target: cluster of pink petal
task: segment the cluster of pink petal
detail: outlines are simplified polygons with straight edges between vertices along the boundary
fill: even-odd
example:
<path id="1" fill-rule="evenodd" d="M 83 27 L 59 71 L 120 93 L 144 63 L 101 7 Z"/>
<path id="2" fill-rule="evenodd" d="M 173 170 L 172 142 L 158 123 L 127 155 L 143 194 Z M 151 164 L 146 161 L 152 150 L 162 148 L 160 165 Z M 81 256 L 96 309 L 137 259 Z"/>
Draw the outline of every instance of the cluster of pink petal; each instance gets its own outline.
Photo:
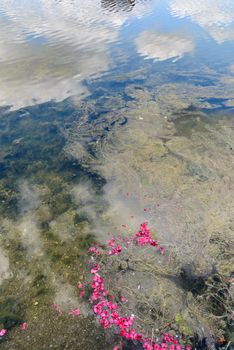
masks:
<path id="1" fill-rule="evenodd" d="M 80 314 L 80 310 L 77 308 L 69 310 L 67 310 L 63 311 L 67 314 L 69 314 L 73 316 L 73 317 L 81 315 Z M 58 312 L 59 315 L 61 316 L 63 313 L 62 309 L 56 304 L 53 304 L 53 309 Z M 27 328 L 27 324 L 25 322 L 22 326 L 22 329 L 26 329 Z"/>
<path id="2" fill-rule="evenodd" d="M 162 343 L 158 344 L 149 338 L 145 338 L 142 334 L 138 333 L 134 328 L 134 315 L 129 316 L 125 316 L 120 315 L 119 310 L 119 306 L 116 302 L 109 301 L 108 292 L 105 287 L 103 279 L 97 272 L 92 279 L 92 284 L 93 292 L 90 300 L 93 305 L 93 310 L 95 314 L 99 316 L 99 321 L 102 326 L 106 329 L 110 328 L 114 325 L 119 331 L 119 335 L 128 340 L 134 340 L 132 341 L 142 342 L 144 349 L 149 350 L 182 350 L 182 347 L 178 344 L 178 340 L 166 333 L 163 336 Z M 191 350 L 188 346 L 186 350 Z"/>
<path id="3" fill-rule="evenodd" d="M 111 296 L 105 286 L 104 279 L 100 274 L 101 266 L 97 264 L 91 268 L 91 273 L 94 274 L 91 285 L 93 290 L 90 298 L 90 302 L 93 306 L 93 311 L 99 318 L 100 324 L 106 329 L 114 327 L 118 330 L 119 335 L 128 340 L 132 340 L 137 342 L 141 342 L 144 349 L 149 350 L 182 350 L 182 348 L 179 344 L 177 339 L 171 336 L 167 333 L 164 333 L 160 342 L 155 342 L 152 338 L 145 337 L 134 329 L 134 315 L 128 316 L 124 316 L 120 311 L 120 306 L 115 302 L 112 301 L 116 299 L 112 295 Z M 134 242 L 140 246 L 150 245 L 160 250 L 163 255 L 165 252 L 164 246 L 160 247 L 157 241 L 152 238 L 147 222 L 140 225 L 140 230 L 128 240 L 124 237 L 123 242 L 127 247 Z M 110 247 L 107 253 L 109 256 L 121 254 L 122 248 L 120 245 L 120 238 L 115 239 L 114 235 L 107 243 L 108 247 Z M 89 251 L 97 256 L 97 248 L 93 247 Z M 120 301 L 125 302 L 127 299 L 121 296 Z M 185 349 L 190 350 L 190 346 Z"/>
<path id="4" fill-rule="evenodd" d="M 165 249 L 164 246 L 162 246 L 160 247 L 158 242 L 152 238 L 150 230 L 147 222 L 143 222 L 145 223 L 141 224 L 140 229 L 136 234 L 137 240 L 138 245 L 142 246 L 146 245 L 150 245 L 157 248 L 158 249 L 160 249 L 162 255 L 163 254 L 165 253 Z"/>
<path id="5" fill-rule="evenodd" d="M 111 240 L 108 241 L 108 246 L 111 247 L 110 251 L 109 249 L 107 253 L 110 257 L 110 255 L 117 255 L 121 254 L 122 250 L 122 248 L 119 244 L 115 242 L 115 237 L 113 236 Z"/>
<path id="6" fill-rule="evenodd" d="M 171 344 L 167 342 L 163 342 L 159 344 L 152 341 L 152 339 L 147 339 L 149 340 L 144 341 L 143 346 L 144 349 L 149 350 L 182 350 L 182 346 L 180 345 Z M 190 346 L 186 346 L 185 350 L 191 350 L 191 348 Z M 177 340 L 172 340 L 175 342 L 177 342 Z"/>
<path id="7" fill-rule="evenodd" d="M 99 321 L 102 326 L 106 329 L 111 327 L 114 325 L 119 328 L 120 335 L 127 339 L 131 339 L 138 340 L 139 336 L 132 328 L 134 321 L 134 316 L 126 317 L 121 316 L 118 312 L 119 308 L 118 304 L 108 299 L 114 299 L 109 297 L 108 292 L 106 288 L 102 277 L 96 272 L 92 280 L 92 284 L 93 292 L 90 301 L 94 305 L 93 308 L 94 313 L 98 315 L 100 319 Z"/>
<path id="8" fill-rule="evenodd" d="M 74 317 L 75 316 L 79 316 L 80 315 L 80 311 L 77 307 L 76 309 L 72 309 L 70 312 L 70 314 Z"/>
<path id="9" fill-rule="evenodd" d="M 150 245 L 154 247 L 158 250 L 160 250 L 161 254 L 165 254 L 165 250 L 164 246 L 160 246 L 157 240 L 155 240 L 152 238 L 150 230 L 147 222 L 143 222 L 145 223 L 142 223 L 139 230 L 135 235 L 128 238 L 128 240 L 125 236 L 122 241 L 123 242 L 125 247 L 128 248 L 131 244 L 135 243 L 140 246 Z M 113 235 L 112 237 L 107 243 L 108 247 L 110 247 L 110 248 L 107 253 L 107 255 L 111 256 L 112 255 L 120 255 L 122 251 L 122 248 L 120 244 L 121 238 L 119 237 L 115 238 Z M 96 254 L 96 248 L 91 246 L 90 251 Z M 126 224 L 121 226 L 126 227 Z"/>
<path id="10" fill-rule="evenodd" d="M 99 256 L 101 253 L 99 249 L 95 247 L 90 247 L 89 250 L 90 253 L 93 253 L 97 256 Z"/>
<path id="11" fill-rule="evenodd" d="M 83 297 L 85 292 L 84 293 L 83 285 L 80 281 L 77 285 L 77 288 L 80 289 L 80 298 L 82 298 Z"/>

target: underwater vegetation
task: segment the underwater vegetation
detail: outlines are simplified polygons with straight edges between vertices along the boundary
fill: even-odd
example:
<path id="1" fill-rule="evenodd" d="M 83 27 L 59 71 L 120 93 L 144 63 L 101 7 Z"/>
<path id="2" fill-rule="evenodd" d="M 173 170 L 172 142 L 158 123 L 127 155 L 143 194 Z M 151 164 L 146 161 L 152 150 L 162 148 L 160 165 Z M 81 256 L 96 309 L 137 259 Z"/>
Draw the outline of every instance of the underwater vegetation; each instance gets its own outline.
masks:
<path id="1" fill-rule="evenodd" d="M 142 286 L 146 286 L 147 300 L 145 308 L 141 306 L 142 294 L 138 296 L 143 319 L 149 316 L 149 304 L 155 314 L 151 327 L 164 318 L 185 336 L 193 336 L 197 343 L 206 339 L 202 346 L 212 347 L 215 341 L 218 347 L 229 343 L 233 325 L 232 307 L 233 303 L 233 258 L 231 252 L 233 248 L 233 222 L 231 214 L 234 208 L 232 196 L 233 186 L 233 173 L 230 162 L 233 157 L 233 131 L 231 115 L 211 114 L 201 110 L 196 105 L 192 108 L 184 106 L 176 112 L 167 110 L 156 99 L 157 94 L 140 88 L 126 90 L 135 99 L 128 102 L 126 107 L 119 109 L 118 114 L 127 118 L 128 122 L 124 125 L 116 125 L 107 133 L 105 132 L 92 143 L 92 138 L 87 140 L 87 130 L 92 136 L 96 128 L 96 121 L 88 124 L 87 129 L 82 129 L 86 124 L 85 119 L 78 120 L 75 127 L 67 131 L 68 144 L 64 150 L 81 163 L 87 164 L 87 169 L 94 169 L 105 179 L 104 194 L 109 206 L 103 218 L 117 227 L 127 226 L 126 234 L 135 229 L 145 217 L 153 227 L 157 227 L 158 238 L 174 253 L 176 260 L 172 260 L 172 264 L 160 266 L 157 260 L 155 268 L 146 251 L 142 257 L 142 265 L 139 261 L 134 265 L 135 259 L 140 261 L 139 250 L 125 263 L 121 257 L 120 268 L 112 266 L 111 277 L 116 268 L 120 275 L 114 279 L 117 286 L 130 286 L 131 290 L 136 290 L 142 279 Z M 133 263 L 130 269 L 134 275 L 141 274 L 135 284 L 133 275 L 127 275 L 121 266 L 128 265 L 132 259 Z M 137 293 L 133 294 L 131 303 L 136 307 Z M 147 270 L 144 265 L 148 258 L 149 262 Z M 110 112 L 110 124 L 113 117 Z M 140 192 L 135 192 L 136 186 Z M 212 296 L 212 291 L 218 295 Z M 83 151 L 79 152 L 81 146 Z"/>
<path id="2" fill-rule="evenodd" d="M 127 251 L 122 247 L 121 255 L 111 255 L 111 264 L 102 261 L 105 280 L 111 278 L 110 288 L 127 300 L 126 315 L 139 314 L 142 328 L 138 332 L 146 330 L 147 338 L 161 334 L 169 334 L 171 340 L 178 334 L 181 347 L 203 344 L 202 348 L 215 346 L 226 347 L 231 340 L 233 289 L 233 218 L 233 173 L 230 160 L 233 155 L 233 131 L 231 115 L 227 112 L 212 114 L 200 108 L 197 96 L 191 92 L 192 106 L 185 103 L 186 99 L 175 86 L 158 90 L 143 88 L 132 82 L 116 98 L 105 90 L 97 97 L 97 89 L 93 98 L 76 104 L 69 99 L 59 103 L 52 102 L 15 111 L 1 110 L 0 131 L 1 152 L 0 157 L 1 176 L 0 181 L 0 239 L 1 245 L 0 258 L 1 328 L 8 331 L 0 339 L 2 348 L 33 349 L 62 348 L 86 347 L 90 349 L 113 349 L 113 339 L 121 340 L 118 335 L 106 332 L 93 315 L 86 291 L 81 299 L 77 281 L 86 285 L 89 272 L 87 268 L 87 250 L 99 242 L 101 251 L 105 250 L 106 242 L 117 228 L 128 240 L 143 222 L 148 221 L 151 228 L 152 239 L 158 241 L 165 248 L 165 254 L 154 255 L 145 246 L 140 250 L 134 245 Z M 123 348 L 133 348 L 132 338 L 123 343 Z M 61 310 L 61 315 L 52 308 L 55 303 Z M 25 322 L 28 329 L 22 329 Z"/>

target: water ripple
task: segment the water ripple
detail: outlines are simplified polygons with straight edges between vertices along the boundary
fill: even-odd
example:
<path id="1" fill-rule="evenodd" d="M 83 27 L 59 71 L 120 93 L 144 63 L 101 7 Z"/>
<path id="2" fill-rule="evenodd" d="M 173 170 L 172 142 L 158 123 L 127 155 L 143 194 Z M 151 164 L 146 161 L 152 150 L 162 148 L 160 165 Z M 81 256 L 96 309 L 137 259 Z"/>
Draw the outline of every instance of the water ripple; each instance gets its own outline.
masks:
<path id="1" fill-rule="evenodd" d="M 119 41 L 119 33 L 121 28 L 126 22 L 143 16 L 151 7 L 151 1 L 97 1 L 89 0 L 85 2 L 42 0 L 34 2 L 23 0 L 17 2 L 2 0 L 0 6 L 0 76 L 4 86 L 0 83 L 1 94 L 0 99 L 0 105 L 12 105 L 17 108 L 36 102 L 42 102 L 52 99 L 61 100 L 71 95 L 76 95 L 85 90 L 82 84 L 82 80 L 101 74 L 110 68 L 112 62 L 110 52 L 110 44 Z M 53 87 L 59 83 L 53 77 L 60 77 L 62 85 L 59 89 Z M 16 87 L 21 86 L 20 92 Z"/>

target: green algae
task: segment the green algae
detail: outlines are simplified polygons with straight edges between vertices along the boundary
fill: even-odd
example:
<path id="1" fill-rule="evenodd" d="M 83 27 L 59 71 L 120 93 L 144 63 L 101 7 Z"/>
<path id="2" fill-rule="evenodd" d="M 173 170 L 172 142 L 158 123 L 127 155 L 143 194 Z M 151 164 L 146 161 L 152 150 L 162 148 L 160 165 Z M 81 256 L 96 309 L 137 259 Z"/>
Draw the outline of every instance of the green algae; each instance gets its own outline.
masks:
<path id="1" fill-rule="evenodd" d="M 203 302 L 199 302 L 172 279 L 177 281 L 180 267 L 187 263 L 193 264 L 196 275 L 209 271 L 214 260 L 220 272 L 229 277 L 233 267 L 229 259 L 231 247 L 227 247 L 226 243 L 230 237 L 229 210 L 225 214 L 223 208 L 230 208 L 233 202 L 231 194 L 232 176 L 230 165 L 232 130 L 228 117 L 210 124 L 210 119 L 201 114 L 189 111 L 178 96 L 173 100 L 179 110 L 175 118 L 164 118 L 170 112 L 155 99 L 155 94 L 146 89 L 131 87 L 124 91 L 132 99 L 126 103 L 120 102 L 112 114 L 110 100 L 102 98 L 97 102 L 89 102 L 88 107 L 80 104 L 76 111 L 67 101 L 55 107 L 46 105 L 41 108 L 30 108 L 27 116 L 21 117 L 15 112 L 8 115 L 7 126 L 2 122 L 1 137 L 5 140 L 0 162 L 5 175 L 0 181 L 0 209 L 3 216 L 1 223 L 1 235 L 4 248 L 8 253 L 13 277 L 3 281 L 1 295 L 6 301 L 10 291 L 24 304 L 23 321 L 30 322 L 29 337 L 36 350 L 36 343 L 50 344 L 49 332 L 55 332 L 51 347 L 59 348 L 60 344 L 75 347 L 73 340 L 68 339 L 70 330 L 63 331 L 64 324 L 77 332 L 93 326 L 92 321 L 85 319 L 75 321 L 61 317 L 58 328 L 52 321 L 50 308 L 62 284 L 68 283 L 75 288 L 77 281 L 83 278 L 86 268 L 87 249 L 98 240 L 106 239 L 113 227 L 128 221 L 132 212 L 141 219 L 144 206 L 152 207 L 153 226 L 157 228 L 157 238 L 175 248 L 177 260 L 172 269 L 160 263 L 149 275 L 144 267 L 134 264 L 136 284 L 131 274 L 116 278 L 120 290 L 126 285 L 137 291 L 138 283 L 149 287 L 144 291 L 147 302 L 143 313 L 151 326 L 162 327 L 163 321 L 176 323 L 175 329 L 188 336 L 203 325 L 213 333 L 218 329 L 224 331 L 226 326 L 216 323 L 206 315 L 207 309 Z M 37 193 L 39 204 L 31 209 L 20 208 L 22 193 L 20 182 L 21 177 Z M 37 233 L 39 248 L 35 254 L 30 254 L 30 240 L 22 242 L 22 230 L 31 226 L 31 235 Z M 134 192 L 137 188 L 150 195 L 138 206 L 138 200 L 126 202 L 126 192 Z M 30 345 L 17 328 L 13 342 L 20 350 L 24 341 Z M 88 114 L 105 107 L 107 112 L 101 115 L 102 123 L 96 119 L 90 120 Z M 75 186 L 85 187 L 87 182 L 88 196 L 74 195 Z M 186 316 L 187 308 L 183 302 L 188 296 L 193 322 Z M 134 309 L 137 300 L 143 300 L 140 292 L 129 298 Z M 36 327 L 48 317 L 48 331 L 41 325 L 37 333 Z M 60 114 L 64 110 L 67 114 L 66 127 Z M 79 153 L 76 142 L 82 145 L 85 156 Z M 79 294 L 75 291 L 75 300 L 79 306 Z M 148 319 L 148 305 L 152 305 L 152 311 Z M 176 315 L 182 315 L 182 320 L 176 321 Z M 121 266 L 117 262 L 116 275 Z M 53 115 L 49 120 L 48 108 Z M 217 241 L 216 234 L 224 238 Z M 113 195 L 113 188 L 119 193 Z M 135 221 L 131 228 L 136 228 Z M 83 110 L 84 118 L 80 119 Z"/>
<path id="2" fill-rule="evenodd" d="M 189 326 L 186 321 L 181 314 L 177 314 L 175 317 L 175 321 L 178 327 L 180 332 L 184 335 L 187 336 L 191 336 L 193 335 L 193 331 L 192 330 Z"/>
<path id="3" fill-rule="evenodd" d="M 54 348 L 59 348 L 59 344 L 64 342 L 66 338 L 65 334 L 61 338 L 54 336 L 52 341 L 50 337 L 51 331 L 44 337 L 43 332 L 46 315 L 50 320 L 49 328 L 53 329 L 53 318 L 51 318 L 54 295 L 57 288 L 54 283 L 55 275 L 59 279 L 69 280 L 76 285 L 77 280 L 82 276 L 87 248 L 95 241 L 94 237 L 87 232 L 87 224 L 77 222 L 77 214 L 74 208 L 70 194 L 71 186 L 68 180 L 73 179 L 78 167 L 71 166 L 65 167 L 69 163 L 65 156 L 57 156 L 62 150 L 63 144 L 60 140 L 57 144 L 60 149 L 56 149 L 56 142 L 50 138 L 46 142 L 37 137 L 33 138 L 29 135 L 35 135 L 35 124 L 28 120 L 17 129 L 19 134 L 24 131 L 24 144 L 19 144 L 14 140 L 14 148 L 17 144 L 18 149 L 11 153 L 11 157 L 4 159 L 5 178 L 1 180 L 1 211 L 4 215 L 1 221 L 1 232 L 2 242 L 8 254 L 13 277 L 4 280 L 1 286 L 1 296 L 3 303 L 8 303 L 8 295 L 14 295 L 15 300 L 22 300 L 23 313 L 15 313 L 10 310 L 2 308 L 0 313 L 2 326 L 9 328 L 14 327 L 14 339 L 7 339 L 1 346 L 11 346 L 24 349 L 39 346 L 41 338 L 44 347 L 52 342 Z M 35 184 L 35 189 L 39 194 L 39 204 L 35 209 L 29 210 L 17 205 L 21 196 L 19 177 L 30 178 L 29 182 Z M 29 257 L 30 240 L 28 245 L 22 242 L 21 224 L 23 221 L 25 229 L 32 222 L 39 234 L 39 243 L 42 249 L 38 256 Z M 55 233 L 50 228 L 50 223 L 59 218 L 62 225 L 61 215 L 63 219 L 68 218 L 66 222 L 67 229 L 71 228 L 73 239 L 71 244 L 62 244 L 58 235 L 59 227 Z M 28 344 L 23 334 L 17 331 L 15 327 L 26 321 L 29 325 L 27 332 L 28 337 L 32 338 Z M 80 329 L 84 332 L 90 331 L 89 326 L 95 328 L 90 321 L 82 320 Z M 60 176 L 53 174 L 50 169 L 61 168 L 62 162 L 65 163 Z M 40 317 L 43 326 L 40 333 L 35 325 L 40 321 Z M 68 320 L 68 328 L 74 326 L 74 320 Z M 66 321 L 60 319 L 60 332 Z M 43 130 L 38 128 L 38 136 Z M 16 185 L 12 188 L 13 178 Z M 29 134 L 27 139 L 25 128 Z M 68 335 L 66 343 L 70 343 Z M 45 156 L 50 153 L 49 158 Z M 105 343 L 104 338 L 101 343 Z M 29 234 L 34 235 L 33 231 Z M 29 216 L 30 220 L 25 218 Z"/>
<path id="4" fill-rule="evenodd" d="M 109 209 L 102 217 L 106 221 L 117 223 L 115 205 L 118 207 L 118 211 L 125 221 L 129 203 L 136 216 L 141 216 L 141 200 L 134 197 L 138 204 L 132 202 L 124 203 L 127 199 L 120 200 L 116 192 L 125 193 L 140 189 L 146 194 L 144 205 L 150 207 L 153 212 L 148 218 L 158 229 L 160 239 L 175 249 L 179 267 L 190 265 L 195 276 L 207 276 L 215 265 L 220 273 L 230 277 L 232 272 L 226 259 L 230 248 L 219 240 L 215 247 L 211 240 L 216 231 L 227 243 L 232 234 L 230 213 L 233 207 L 232 190 L 233 172 L 230 167 L 230 157 L 232 157 L 232 145 L 233 131 L 231 119 L 227 116 L 223 115 L 218 118 L 214 115 L 212 121 L 210 115 L 189 107 L 185 97 L 182 101 L 176 85 L 167 98 L 161 89 L 158 102 L 154 97 L 155 95 L 145 89 L 126 89 L 126 93 L 135 100 L 128 102 L 128 105 L 119 112 L 127 117 L 128 123 L 121 128 L 116 127 L 108 138 L 103 132 L 103 139 L 98 138 L 98 145 L 93 144 L 91 150 L 95 157 L 83 159 L 90 168 L 94 167 L 108 181 L 106 195 L 113 210 Z M 157 294 L 154 301 L 155 305 L 165 305 L 165 310 L 170 310 L 168 315 L 164 311 L 165 321 L 175 320 L 176 315 L 182 315 L 178 326 L 183 334 L 189 336 L 204 326 L 208 334 L 223 334 L 228 323 L 216 322 L 209 305 L 205 304 L 205 295 L 200 299 L 190 295 L 188 290 L 181 291 L 181 285 L 176 283 L 178 269 L 170 274 L 172 279 L 170 283 L 165 278 L 166 267 L 164 265 L 156 288 L 160 285 L 166 296 L 164 302 Z M 150 275 L 142 276 L 142 272 L 146 272 L 146 257 L 143 258 L 141 268 L 131 265 L 134 275 L 116 277 L 118 286 L 128 285 L 132 293 L 125 292 L 131 300 L 133 310 L 137 300 L 142 301 L 142 293 L 138 297 L 135 291 L 138 287 L 137 283 L 147 286 L 150 279 L 150 290 L 144 289 L 147 311 L 154 303 L 147 303 L 154 292 L 154 284 L 151 273 L 155 276 L 160 268 L 151 271 Z M 72 141 L 68 139 L 70 151 L 74 158 L 79 160 L 79 156 L 76 152 L 75 144 L 72 150 Z M 113 269 L 117 275 L 120 266 L 117 262 Z M 153 328 L 152 320 L 148 320 L 146 311 L 144 315 Z M 72 139 L 75 143 L 76 137 L 74 132 Z M 172 107 L 165 105 L 170 101 Z M 227 271 L 224 269 L 225 259 Z M 172 305 L 175 299 L 177 305 Z M 184 302 L 188 298 L 188 305 Z M 192 96 L 194 102 L 196 97 Z M 173 95 L 177 94 L 173 100 Z M 137 281 L 133 282 L 134 277 Z"/>

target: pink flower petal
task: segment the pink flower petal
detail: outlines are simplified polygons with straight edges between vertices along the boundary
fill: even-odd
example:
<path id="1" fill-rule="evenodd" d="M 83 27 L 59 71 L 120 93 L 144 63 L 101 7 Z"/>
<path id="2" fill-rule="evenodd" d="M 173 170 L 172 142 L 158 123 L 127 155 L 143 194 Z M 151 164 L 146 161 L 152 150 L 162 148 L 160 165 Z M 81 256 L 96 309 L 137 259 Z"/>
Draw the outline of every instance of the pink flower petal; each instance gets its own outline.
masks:
<path id="1" fill-rule="evenodd" d="M 25 321 L 21 326 L 22 331 L 23 330 L 26 330 L 27 328 L 27 323 Z"/>
<path id="2" fill-rule="evenodd" d="M 0 332 L 0 337 L 2 337 L 6 335 L 7 334 L 7 330 L 5 329 L 1 329 Z"/>

